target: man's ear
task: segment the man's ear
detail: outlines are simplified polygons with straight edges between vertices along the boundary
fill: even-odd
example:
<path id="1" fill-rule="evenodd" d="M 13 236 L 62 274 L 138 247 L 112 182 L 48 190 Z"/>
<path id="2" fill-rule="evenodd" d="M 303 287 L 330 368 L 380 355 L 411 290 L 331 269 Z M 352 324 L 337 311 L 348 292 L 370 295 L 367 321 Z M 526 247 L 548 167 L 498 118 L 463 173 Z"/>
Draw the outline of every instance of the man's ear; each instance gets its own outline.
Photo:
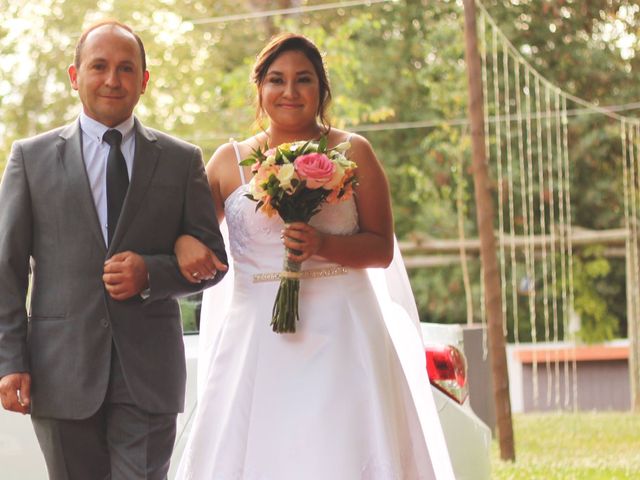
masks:
<path id="1" fill-rule="evenodd" d="M 143 74 L 143 78 L 141 91 L 142 95 L 146 90 L 147 84 L 149 80 L 150 75 L 148 70 L 145 70 Z"/>
<path id="2" fill-rule="evenodd" d="M 78 90 L 77 77 L 77 70 L 74 64 L 71 64 L 68 68 L 68 73 L 71 85 L 74 90 Z"/>

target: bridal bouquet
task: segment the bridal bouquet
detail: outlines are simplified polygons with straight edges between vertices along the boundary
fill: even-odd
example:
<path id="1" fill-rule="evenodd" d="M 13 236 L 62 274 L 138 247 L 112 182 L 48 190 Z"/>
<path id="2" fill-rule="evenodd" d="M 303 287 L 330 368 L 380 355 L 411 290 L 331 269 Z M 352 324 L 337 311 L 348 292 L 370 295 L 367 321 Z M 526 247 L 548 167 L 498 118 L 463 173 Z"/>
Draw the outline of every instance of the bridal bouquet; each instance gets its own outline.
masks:
<path id="1" fill-rule="evenodd" d="M 241 165 L 251 165 L 253 176 L 249 184 L 249 193 L 245 195 L 251 200 L 257 202 L 256 211 L 260 210 L 270 217 L 277 213 L 285 223 L 298 222 L 308 223 L 312 216 L 318 212 L 324 202 L 334 203 L 347 199 L 352 195 L 356 180 L 355 172 L 356 164 L 348 159 L 344 153 L 351 147 L 347 141 L 332 148 L 327 148 L 327 139 L 323 137 L 318 141 L 304 141 L 282 144 L 274 148 L 262 150 L 259 146 L 248 159 L 242 160 Z M 298 308 L 299 283 L 301 275 L 301 263 L 288 259 L 285 251 L 283 270 L 280 275 L 280 283 L 273 309 L 271 325 L 275 333 L 295 333 L 295 321 L 299 319 Z M 296 254 L 300 252 L 292 250 Z"/>

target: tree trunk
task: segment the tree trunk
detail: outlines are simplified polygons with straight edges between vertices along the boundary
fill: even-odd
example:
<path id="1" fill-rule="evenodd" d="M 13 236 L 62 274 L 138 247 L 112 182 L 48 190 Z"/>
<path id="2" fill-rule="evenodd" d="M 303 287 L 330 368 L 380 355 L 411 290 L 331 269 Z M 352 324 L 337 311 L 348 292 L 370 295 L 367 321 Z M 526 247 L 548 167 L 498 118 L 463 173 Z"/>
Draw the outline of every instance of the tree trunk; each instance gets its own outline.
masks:
<path id="1" fill-rule="evenodd" d="M 501 304 L 501 289 L 496 251 L 496 245 L 493 229 L 494 214 L 485 149 L 485 138 L 481 63 L 477 43 L 476 20 L 476 9 L 474 0 L 464 0 L 465 26 L 465 57 L 467 65 L 469 96 L 469 113 L 471 128 L 472 152 L 472 163 L 477 213 L 478 230 L 481 244 L 480 253 L 484 272 L 485 292 L 485 300 L 488 322 L 488 336 L 493 377 L 495 403 L 500 455 L 503 460 L 515 461 L 515 453 L 509 391 L 509 386 Z"/>

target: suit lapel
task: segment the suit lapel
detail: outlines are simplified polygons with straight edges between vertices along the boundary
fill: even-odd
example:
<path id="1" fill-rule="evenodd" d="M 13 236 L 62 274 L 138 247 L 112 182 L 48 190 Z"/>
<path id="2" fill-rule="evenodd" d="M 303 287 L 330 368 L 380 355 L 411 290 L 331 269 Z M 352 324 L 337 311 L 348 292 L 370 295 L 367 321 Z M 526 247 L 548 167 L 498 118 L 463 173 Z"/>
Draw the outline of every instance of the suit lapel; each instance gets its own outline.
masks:
<path id="1" fill-rule="evenodd" d="M 98 216 L 96 211 L 92 193 L 83 158 L 81 136 L 81 131 L 78 120 L 61 131 L 60 135 L 60 139 L 57 145 L 57 152 L 58 160 L 64 169 L 68 184 L 67 185 L 68 192 L 72 197 L 77 199 L 81 209 L 86 217 L 87 222 L 84 222 L 94 234 L 101 249 L 106 250 L 104 239 Z"/>
<path id="2" fill-rule="evenodd" d="M 134 218 L 142 203 L 156 168 L 161 148 L 157 143 L 157 138 L 152 132 L 148 130 L 136 119 L 135 122 L 135 150 L 134 159 L 130 183 L 120 217 L 109 250 L 109 254 L 114 254 L 117 250 L 118 246 Z"/>

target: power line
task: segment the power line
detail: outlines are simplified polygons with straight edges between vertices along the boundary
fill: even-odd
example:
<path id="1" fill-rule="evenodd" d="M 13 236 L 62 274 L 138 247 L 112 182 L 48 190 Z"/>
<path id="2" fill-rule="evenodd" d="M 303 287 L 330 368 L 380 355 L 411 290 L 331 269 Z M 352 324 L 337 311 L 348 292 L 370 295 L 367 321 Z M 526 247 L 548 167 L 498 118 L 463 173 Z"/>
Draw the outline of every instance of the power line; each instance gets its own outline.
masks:
<path id="1" fill-rule="evenodd" d="M 484 16 L 499 35 L 502 40 L 513 54 L 514 58 L 523 63 L 533 74 L 539 78 L 542 83 L 555 89 L 566 98 L 588 109 L 593 110 L 617 120 L 625 119 L 626 118 L 612 111 L 594 104 L 567 92 L 563 89 L 557 86 L 535 69 L 525 58 L 504 33 L 485 7 L 480 0 L 475 0 L 476 5 Z M 637 119 L 627 119 L 633 122 Z"/>
<path id="2" fill-rule="evenodd" d="M 370 6 L 374 4 L 387 3 L 397 3 L 397 0 L 351 0 L 353 1 L 338 2 L 316 5 L 304 6 L 281 9 L 254 12 L 197 19 L 190 20 L 186 20 L 185 23 L 190 23 L 194 25 L 199 25 L 223 23 L 236 21 L 270 17 L 282 15 L 288 15 L 343 8 L 349 8 L 359 6 Z"/>
<path id="3" fill-rule="evenodd" d="M 351 130 L 359 132 L 370 131 L 380 131 L 410 129 L 425 128 L 434 128 L 444 126 L 465 126 L 469 124 L 468 118 L 459 118 L 448 120 L 434 120 L 407 122 L 387 123 L 363 125 L 355 125 L 350 127 Z M 566 110 L 567 116 L 575 116 L 599 114 L 603 114 L 607 115 L 608 113 L 640 109 L 640 102 L 635 102 L 622 105 L 618 105 L 594 108 L 594 107 L 570 109 Z M 495 123 L 499 121 L 519 121 L 527 118 L 521 115 L 504 115 L 500 116 L 489 116 L 489 123 Z M 544 118 L 554 118 L 557 113 L 563 113 L 556 111 L 549 111 L 530 115 L 531 119 Z"/>
<path id="4" fill-rule="evenodd" d="M 466 126 L 470 123 L 467 118 L 423 120 L 406 122 L 393 122 L 373 124 L 351 125 L 345 127 L 351 131 L 358 132 L 388 131 L 401 130 L 424 129 L 435 128 L 447 126 Z M 640 109 L 640 102 L 633 102 L 625 104 L 599 107 L 597 111 L 591 106 L 587 108 L 566 109 L 567 116 L 574 117 L 588 115 L 618 112 Z M 192 137 L 190 141 L 204 141 L 216 139 L 222 139 L 235 138 L 242 135 L 236 132 L 235 134 L 223 133 L 215 133 L 204 136 Z M 525 118 L 520 115 L 504 115 L 500 116 L 492 116 L 488 119 L 490 123 L 509 121 L 518 121 Z M 530 115 L 532 119 L 543 118 L 554 118 L 558 112 L 556 111 L 542 112 Z"/>
<path id="5" fill-rule="evenodd" d="M 398 0 L 351 0 L 353 1 L 335 2 L 323 4 L 253 12 L 189 20 L 184 21 L 193 25 L 200 25 L 213 24 L 272 17 L 282 15 L 288 15 L 361 6 L 368 6 L 384 3 L 398 3 Z M 351 131 L 360 132 L 405 130 L 428 128 L 436 128 L 446 126 L 466 126 L 470 123 L 466 117 L 448 120 L 427 120 L 407 122 L 393 122 L 377 124 L 368 124 L 347 126 Z M 560 89 L 560 92 L 570 100 L 585 107 L 567 110 L 565 115 L 572 116 L 589 115 L 599 113 L 616 119 L 621 117 L 615 113 L 640 108 L 640 102 L 629 103 L 621 105 L 607 106 L 603 107 L 593 104 Z M 524 64 L 547 84 L 556 87 L 529 64 L 511 42 L 504 35 L 495 21 L 489 14 L 480 1 L 477 1 L 478 6 L 494 27 L 498 30 L 510 49 Z M 203 137 L 196 137 L 190 140 L 195 141 L 204 141 L 216 139 L 225 139 L 237 136 L 239 134 L 214 133 Z M 520 120 L 524 118 L 520 115 L 491 116 L 487 119 L 491 123 Z M 530 118 L 546 118 L 550 115 L 555 116 L 558 112 L 553 111 L 549 112 L 539 112 Z"/>

